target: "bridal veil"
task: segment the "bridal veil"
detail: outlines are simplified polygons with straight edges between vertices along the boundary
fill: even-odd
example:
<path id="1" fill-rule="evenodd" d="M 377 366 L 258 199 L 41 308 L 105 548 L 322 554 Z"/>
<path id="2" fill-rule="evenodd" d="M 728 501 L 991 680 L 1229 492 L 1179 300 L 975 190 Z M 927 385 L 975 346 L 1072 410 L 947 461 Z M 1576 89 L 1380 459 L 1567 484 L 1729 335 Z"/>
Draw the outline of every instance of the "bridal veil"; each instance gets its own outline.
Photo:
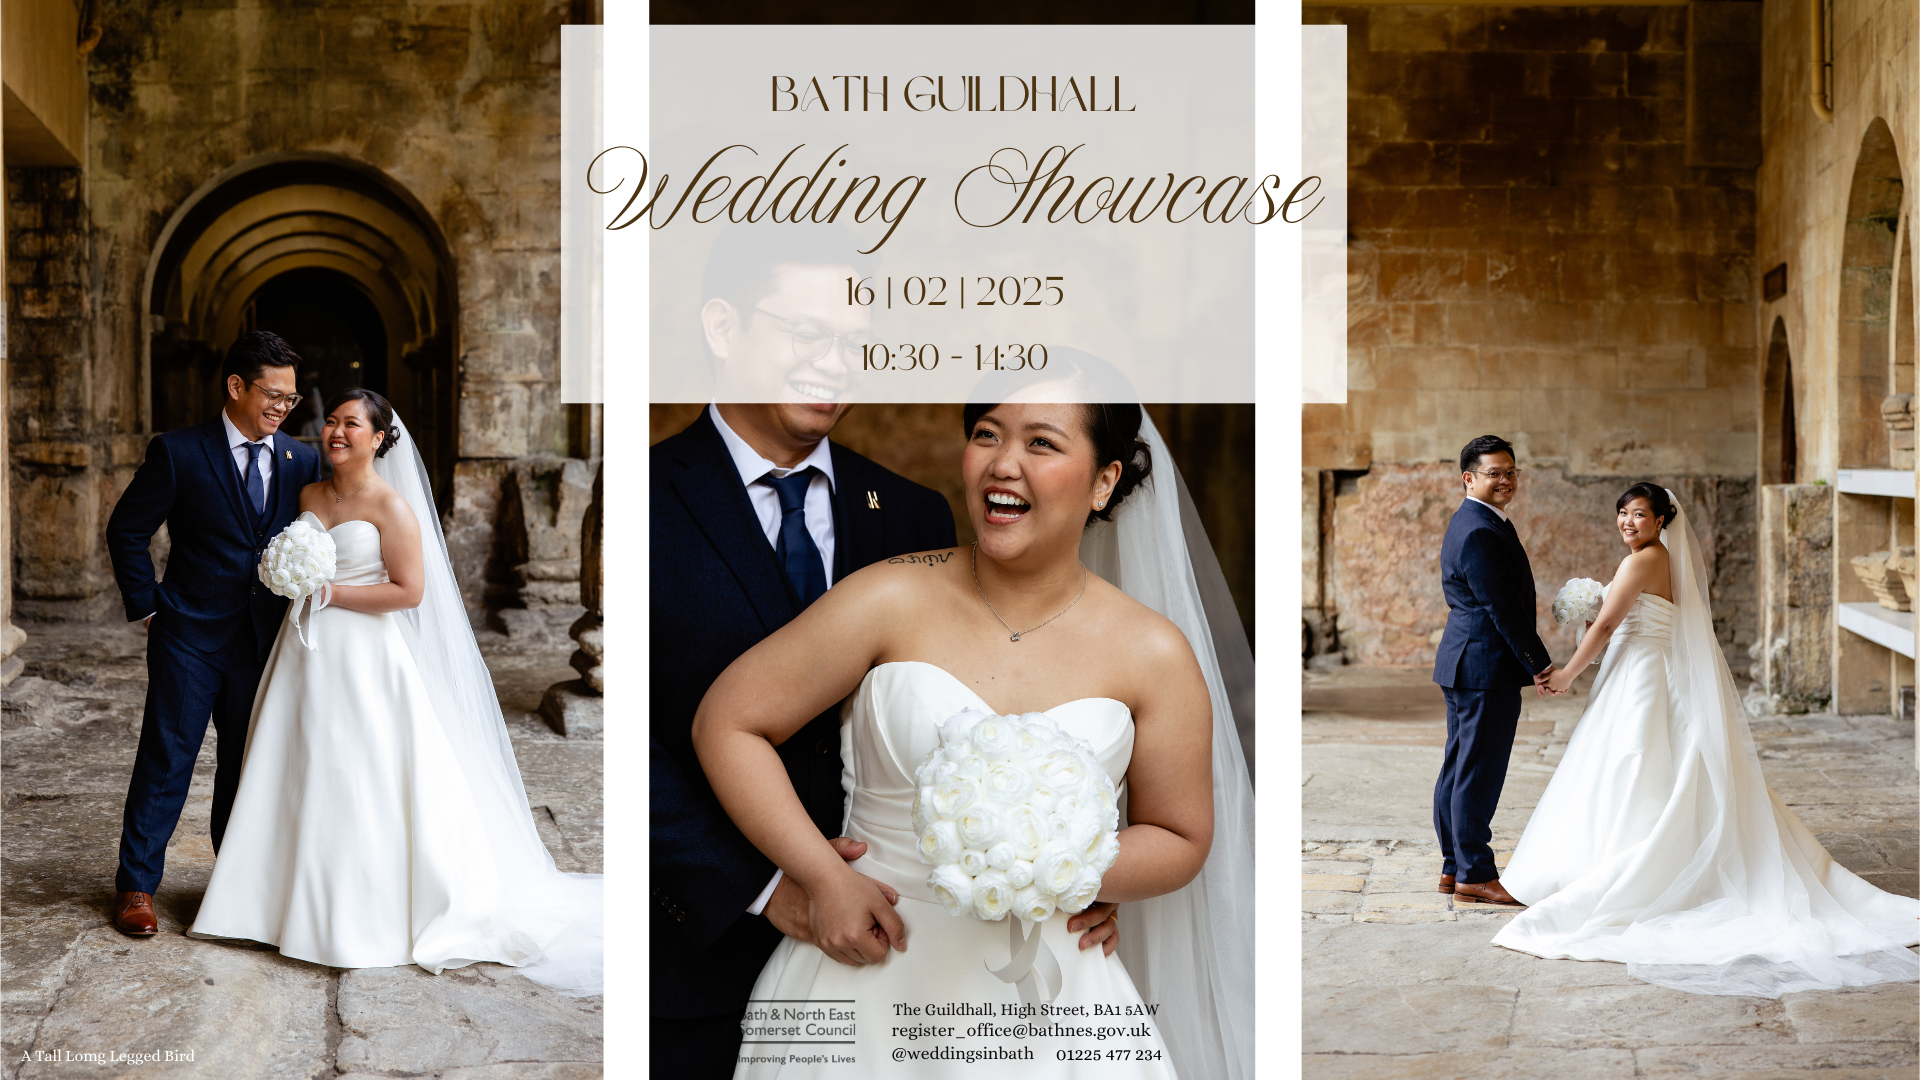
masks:
<path id="1" fill-rule="evenodd" d="M 517 931 L 523 952 L 519 973 L 562 992 L 578 996 L 600 994 L 603 968 L 601 876 L 560 873 L 537 832 L 490 672 L 481 656 L 452 567 L 427 472 L 416 442 L 397 415 L 392 423 L 399 445 L 374 461 L 375 472 L 405 499 L 420 525 L 426 582 L 421 603 L 400 620 L 402 635 L 437 704 L 436 717 L 456 755 L 484 834 L 491 839 L 495 876 L 505 890 L 496 908 L 498 920 Z"/>
<path id="2" fill-rule="evenodd" d="M 1165 442 L 1143 409 L 1141 435 L 1151 449 L 1153 468 L 1148 480 L 1118 507 L 1112 522 L 1096 522 L 1082 539 L 1081 558 L 1091 570 L 1173 622 L 1185 635 L 1199 660 L 1212 704 L 1213 843 L 1200 874 L 1180 891 L 1124 905 L 1119 954 L 1145 1001 L 1163 1006 L 1155 1021 L 1176 1068 L 1185 1077 L 1252 1080 L 1254 1064 L 1254 900 L 1253 791 L 1239 731 L 1253 729 L 1253 668 L 1251 650 L 1217 561 Z"/>

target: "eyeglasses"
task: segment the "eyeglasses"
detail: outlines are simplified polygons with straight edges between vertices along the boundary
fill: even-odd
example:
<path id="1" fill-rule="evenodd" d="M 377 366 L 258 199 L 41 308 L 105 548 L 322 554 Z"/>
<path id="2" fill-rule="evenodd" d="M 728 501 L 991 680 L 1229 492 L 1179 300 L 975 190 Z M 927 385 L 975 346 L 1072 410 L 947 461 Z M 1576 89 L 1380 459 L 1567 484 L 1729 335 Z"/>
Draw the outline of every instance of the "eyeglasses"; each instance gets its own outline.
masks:
<path id="1" fill-rule="evenodd" d="M 811 362 L 823 357 L 836 347 L 841 347 L 850 352 L 862 351 L 874 341 L 870 334 L 859 332 L 847 335 L 836 335 L 825 333 L 815 328 L 755 306 L 754 310 L 787 325 L 783 330 L 789 335 L 794 354 L 800 361 Z"/>
<path id="2" fill-rule="evenodd" d="M 261 392 L 267 399 L 267 408 L 271 411 L 289 412 L 303 400 L 303 396 L 299 394 L 284 394 L 263 388 L 259 388 Z M 259 384 L 252 382 L 248 382 L 249 388 L 256 388 Z"/>
<path id="3" fill-rule="evenodd" d="M 1473 470 L 1467 470 L 1470 474 L 1484 477 L 1490 481 L 1495 482 L 1506 480 L 1517 480 L 1523 470 L 1516 468 L 1509 470 L 1489 470 L 1485 471 Z"/>

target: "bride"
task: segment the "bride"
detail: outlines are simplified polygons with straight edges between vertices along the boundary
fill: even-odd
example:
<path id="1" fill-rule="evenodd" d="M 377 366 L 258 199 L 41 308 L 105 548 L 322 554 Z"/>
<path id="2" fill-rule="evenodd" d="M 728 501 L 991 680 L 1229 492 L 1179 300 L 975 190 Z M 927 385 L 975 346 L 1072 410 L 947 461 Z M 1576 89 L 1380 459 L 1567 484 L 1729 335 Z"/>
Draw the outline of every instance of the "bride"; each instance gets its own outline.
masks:
<path id="1" fill-rule="evenodd" d="M 880 563 L 850 576 L 723 672 L 700 706 L 692 737 L 718 799 L 747 837 L 807 890 L 814 945 L 784 938 L 755 983 L 737 1077 L 943 1074 L 953 1060 L 1011 1068 L 1016 1076 L 1251 1077 L 1251 791 L 1182 525 L 1180 485 L 1170 460 L 1139 406 L 1003 403 L 967 407 L 962 476 L 977 544 Z M 941 722 L 967 709 L 1012 714 L 1045 711 L 1062 729 L 1088 742 L 1124 798 L 1119 856 L 1102 880 L 1097 899 L 1122 903 L 1119 957 L 1081 946 L 1062 911 L 1028 929 L 949 915 L 930 890 L 911 821 L 916 768 L 939 743 Z M 850 695 L 842 751 L 850 797 L 845 834 L 868 845 L 866 856 L 846 864 L 801 807 L 774 749 L 820 711 Z M 760 1027 L 755 1009 L 793 1000 L 842 1002 L 852 1021 L 831 1046 Z M 1082 555 L 1116 578 L 1120 587 L 1088 569 Z"/>
<path id="2" fill-rule="evenodd" d="M 266 942 L 287 956 L 335 967 L 419 966 L 432 973 L 481 961 L 517 966 L 530 978 L 572 995 L 599 994 L 602 970 L 600 877 L 560 873 L 537 835 L 492 682 L 467 620 L 418 451 L 384 398 L 369 390 L 349 390 L 328 403 L 322 439 L 334 476 L 301 490 L 302 521 L 331 534 L 338 566 L 330 586 L 289 608 L 256 696 L 231 823 L 191 934 Z"/>
<path id="3" fill-rule="evenodd" d="M 1772 997 L 1803 990 L 1916 979 L 1920 964 L 1906 947 L 1920 942 L 1920 901 L 1881 891 L 1834 862 L 1800 820 L 1768 788 L 1712 622 L 1704 565 L 1697 543 L 1671 492 L 1646 482 L 1629 488 L 1617 503 L 1618 528 L 1630 551 L 1606 592 L 1603 608 L 1570 662 L 1551 677 L 1546 690 L 1559 693 L 1606 648 L 1587 708 L 1501 879 L 1512 896 L 1529 905 L 1496 935 L 1493 943 L 1541 957 L 1625 962 L 1630 974 L 1649 982 L 1691 992 Z"/>

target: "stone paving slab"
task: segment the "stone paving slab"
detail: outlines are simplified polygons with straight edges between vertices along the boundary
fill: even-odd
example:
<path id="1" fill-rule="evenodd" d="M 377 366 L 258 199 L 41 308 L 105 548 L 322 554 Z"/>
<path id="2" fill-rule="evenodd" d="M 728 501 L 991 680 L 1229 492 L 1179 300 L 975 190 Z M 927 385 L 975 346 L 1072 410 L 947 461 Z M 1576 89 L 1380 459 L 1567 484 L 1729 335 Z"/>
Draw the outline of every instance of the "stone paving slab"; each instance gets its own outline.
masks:
<path id="1" fill-rule="evenodd" d="M 1778 1000 L 1686 994 L 1633 979 L 1620 964 L 1545 960 L 1491 945 L 1490 940 L 1514 909 L 1465 902 L 1438 893 L 1439 854 L 1431 830 L 1430 797 L 1445 715 L 1420 713 L 1422 670 L 1347 669 L 1308 675 L 1309 701 L 1334 702 L 1342 710 L 1305 716 L 1302 859 L 1304 1075 L 1311 1078 L 1521 1078 L 1642 1077 L 1915 1080 L 1920 987 L 1910 983 L 1794 994 Z M 1760 717 L 1751 726 L 1768 780 L 1841 864 L 1889 891 L 1920 896 L 1920 792 L 1913 766 L 1913 724 L 1884 717 Z M 1576 726 L 1586 699 L 1527 702 L 1493 835 L 1497 861 L 1504 864 Z M 1387 702 L 1375 707 L 1364 694 L 1332 691 L 1387 690 Z"/>
<path id="2" fill-rule="evenodd" d="M 186 939 L 214 862 L 208 828 L 215 735 L 210 728 L 181 820 L 168 848 L 166 879 L 154 902 L 162 933 L 145 941 L 127 939 L 108 926 L 122 806 L 137 739 L 145 687 L 145 635 L 135 626 L 34 625 L 20 654 L 27 667 L 0 700 L 0 876 L 0 1077 L 9 1080 L 49 1077 L 282 1077 L 426 1075 L 451 1080 L 584 1080 L 601 1076 L 601 1000 L 560 996 L 499 965 L 481 964 L 432 976 L 416 968 L 335 970 L 285 958 L 263 944 Z M 603 849 L 601 741 L 560 738 L 533 714 L 547 685 L 577 677 L 566 661 L 571 644 L 542 639 L 536 644 L 484 632 L 480 640 L 495 678 L 540 835 L 563 870 L 598 873 Z M 149 1052 L 192 1051 L 193 1061 L 111 1065 L 49 1059 L 58 1053 Z"/>
<path id="3" fill-rule="evenodd" d="M 1444 985 L 1419 985 L 1303 988 L 1303 1052 L 1311 1054 L 1337 1049 L 1346 1053 L 1396 1054 L 1445 1052 L 1484 1053 L 1505 1049 L 1517 991 L 1511 987 L 1451 983 Z M 1352 1024 L 1352 1017 L 1367 1017 L 1365 1025 Z"/>
<path id="4" fill-rule="evenodd" d="M 1475 1080 L 1608 1080 L 1638 1076 L 1632 1053 L 1624 1051 L 1596 1050 L 1573 1052 L 1515 1050 L 1492 1059 L 1482 1054 L 1454 1053 L 1410 1054 L 1309 1054 L 1304 1060 L 1304 1080 L 1435 1080 L 1471 1077 Z"/>
<path id="5" fill-rule="evenodd" d="M 416 967 L 353 969 L 340 974 L 337 1011 L 343 1034 L 336 1063 L 343 1069 L 387 1074 L 419 1074 L 448 1068 L 530 1062 L 598 1062 L 602 1052 L 602 1007 L 600 998 L 574 999 L 551 993 L 507 968 L 489 964 L 447 970 L 435 977 Z"/>

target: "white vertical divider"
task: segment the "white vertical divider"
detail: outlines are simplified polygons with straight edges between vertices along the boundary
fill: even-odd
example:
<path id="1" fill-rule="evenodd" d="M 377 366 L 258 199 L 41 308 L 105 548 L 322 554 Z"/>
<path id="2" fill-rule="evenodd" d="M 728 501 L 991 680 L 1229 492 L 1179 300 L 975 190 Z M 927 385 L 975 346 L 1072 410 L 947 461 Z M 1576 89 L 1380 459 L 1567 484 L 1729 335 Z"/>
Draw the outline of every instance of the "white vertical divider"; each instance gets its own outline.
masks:
<path id="1" fill-rule="evenodd" d="M 1301 523 L 1300 419 L 1303 331 L 1302 229 L 1277 220 L 1255 230 L 1256 563 L 1277 569 L 1256 576 L 1256 622 L 1270 629 L 1256 655 L 1258 788 L 1256 799 L 1256 849 L 1259 917 L 1256 938 L 1257 1076 L 1298 1076 L 1301 1066 L 1300 909 L 1300 732 L 1301 670 L 1292 636 L 1301 600 L 1297 563 Z M 1257 0 L 1255 34 L 1255 158 L 1260 174 L 1278 174 L 1288 188 L 1302 176 L 1302 60 L 1299 0 Z"/>
<path id="2" fill-rule="evenodd" d="M 649 650 L 648 533 L 648 455 L 649 229 L 641 226 L 605 233 L 603 246 L 604 315 L 604 552 L 607 719 L 604 734 L 605 887 L 610 918 L 606 937 L 605 1058 L 615 1075 L 645 1075 L 648 1057 L 649 951 L 645 914 L 650 911 L 647 859 Z M 608 146 L 624 145 L 647 151 L 650 125 L 650 15 L 647 0 L 610 0 L 605 4 L 604 137 Z M 627 183 L 638 183 L 638 170 L 633 169 Z M 606 203 L 624 202 L 626 191 Z"/>

